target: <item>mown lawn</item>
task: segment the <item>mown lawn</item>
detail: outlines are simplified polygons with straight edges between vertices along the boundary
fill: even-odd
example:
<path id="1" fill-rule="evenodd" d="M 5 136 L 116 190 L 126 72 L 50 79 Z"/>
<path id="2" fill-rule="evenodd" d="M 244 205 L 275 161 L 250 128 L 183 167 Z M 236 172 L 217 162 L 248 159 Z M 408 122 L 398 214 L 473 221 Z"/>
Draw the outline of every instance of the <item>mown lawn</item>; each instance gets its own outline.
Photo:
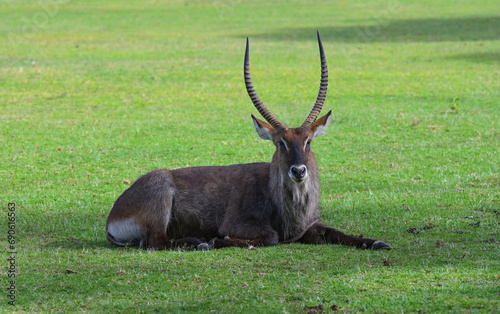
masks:
<path id="1" fill-rule="evenodd" d="M 7 243 L 9 203 L 15 203 L 15 307 L 8 305 L 10 290 L 4 290 L 0 311 L 118 311 L 317 312 L 338 310 L 348 312 L 500 312 L 499 188 L 500 98 L 500 18 L 498 1 L 379 1 L 91 1 L 1 1 L 0 48 L 0 206 L 2 210 L 2 286 L 9 287 L 11 246 Z M 274 146 L 257 138 L 249 114 L 257 114 L 245 91 L 242 72 L 245 38 L 250 37 L 253 82 L 262 100 L 279 119 L 293 127 L 303 122 L 316 97 L 321 75 L 315 30 L 322 34 L 330 72 L 330 84 L 324 111 L 333 110 L 334 121 L 327 136 L 317 139 L 313 146 L 321 172 L 323 221 L 346 232 L 383 240 L 393 247 L 392 251 L 366 251 L 340 246 L 283 245 L 253 250 L 229 249 L 206 252 L 152 252 L 111 247 L 104 238 L 105 220 L 116 198 L 139 176 L 152 169 L 270 161 Z"/>

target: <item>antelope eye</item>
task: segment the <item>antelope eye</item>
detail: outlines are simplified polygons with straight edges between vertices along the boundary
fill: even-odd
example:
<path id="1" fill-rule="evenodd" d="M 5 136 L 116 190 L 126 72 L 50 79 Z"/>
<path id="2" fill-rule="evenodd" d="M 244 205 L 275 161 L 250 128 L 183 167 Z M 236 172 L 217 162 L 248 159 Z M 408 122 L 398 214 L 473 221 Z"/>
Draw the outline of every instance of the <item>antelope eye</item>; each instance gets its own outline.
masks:
<path id="1" fill-rule="evenodd" d="M 312 141 L 310 138 L 307 142 L 307 145 L 309 145 L 313 142 Z"/>
<path id="2" fill-rule="evenodd" d="M 283 141 L 281 140 L 279 140 L 278 143 L 280 147 L 285 147 L 285 145 Z"/>

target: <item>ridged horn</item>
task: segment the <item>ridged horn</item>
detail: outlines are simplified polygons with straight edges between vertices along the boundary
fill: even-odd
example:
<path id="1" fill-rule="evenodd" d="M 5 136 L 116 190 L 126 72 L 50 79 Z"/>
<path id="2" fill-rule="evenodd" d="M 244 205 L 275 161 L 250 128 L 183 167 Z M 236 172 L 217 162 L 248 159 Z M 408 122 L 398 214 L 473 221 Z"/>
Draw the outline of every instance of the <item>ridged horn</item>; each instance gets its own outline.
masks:
<path id="1" fill-rule="evenodd" d="M 326 59 L 323 47 L 319 33 L 317 30 L 317 35 L 319 47 L 321 63 L 321 81 L 318 95 L 315 103 L 309 115 L 304 122 L 300 128 L 311 129 L 312 125 L 316 120 L 319 114 L 322 109 L 324 101 L 325 102 L 328 83 L 328 71 Z"/>
<path id="2" fill-rule="evenodd" d="M 247 92 L 251 100 L 259 112 L 266 121 L 277 131 L 279 131 L 287 127 L 275 117 L 264 105 L 259 98 L 254 88 L 251 80 L 249 64 L 249 41 L 247 36 L 245 56 L 244 63 L 244 78 Z"/>

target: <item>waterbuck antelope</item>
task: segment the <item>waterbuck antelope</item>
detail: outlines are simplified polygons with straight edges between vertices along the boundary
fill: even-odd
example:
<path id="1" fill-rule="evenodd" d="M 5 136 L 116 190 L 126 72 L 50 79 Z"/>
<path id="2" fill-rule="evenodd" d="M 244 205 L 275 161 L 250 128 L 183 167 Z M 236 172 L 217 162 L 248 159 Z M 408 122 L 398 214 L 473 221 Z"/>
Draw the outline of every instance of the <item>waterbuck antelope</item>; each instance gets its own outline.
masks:
<path id="1" fill-rule="evenodd" d="M 218 166 L 194 167 L 171 170 L 155 170 L 141 177 L 117 199 L 107 219 L 106 236 L 109 242 L 119 246 L 138 245 L 142 248 L 159 250 L 185 246 L 203 250 L 233 246 L 268 246 L 283 243 L 299 242 L 313 244 L 331 243 L 354 246 L 364 249 L 392 249 L 389 245 L 381 241 L 366 238 L 350 236 L 319 222 L 319 209 L 320 189 L 318 168 L 310 145 L 314 138 L 323 135 L 330 120 L 331 111 L 317 120 L 326 96 L 328 76 L 326 59 L 319 34 L 318 39 L 322 72 L 319 93 L 315 104 L 303 124 L 297 128 L 289 128 L 277 119 L 264 105 L 256 94 L 251 80 L 249 66 L 249 45 L 247 40 L 244 64 L 244 76 L 247 92 L 255 106 L 267 123 L 252 116 L 255 129 L 262 139 L 272 141 L 276 148 L 271 163 L 259 163 Z"/>

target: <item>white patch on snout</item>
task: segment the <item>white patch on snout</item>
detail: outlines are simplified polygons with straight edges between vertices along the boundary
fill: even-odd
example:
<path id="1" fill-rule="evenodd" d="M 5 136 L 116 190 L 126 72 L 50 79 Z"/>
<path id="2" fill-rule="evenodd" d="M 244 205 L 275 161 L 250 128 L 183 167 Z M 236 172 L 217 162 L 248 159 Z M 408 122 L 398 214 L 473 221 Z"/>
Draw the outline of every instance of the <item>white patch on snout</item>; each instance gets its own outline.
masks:
<path id="1" fill-rule="evenodd" d="M 291 166 L 288 172 L 288 176 L 296 183 L 300 183 L 299 184 L 305 181 L 305 180 L 308 176 L 308 174 L 307 167 L 304 165 L 294 165 L 292 166 Z M 306 172 L 304 177 L 300 180 L 297 180 L 293 174 L 292 169 L 294 167 L 300 169 L 306 168 Z"/>
<path id="2" fill-rule="evenodd" d="M 117 245 L 123 245 L 123 246 L 131 244 L 138 244 L 144 238 L 145 234 L 144 228 L 137 222 L 135 218 L 129 218 L 124 220 L 111 222 L 108 226 L 107 231 L 114 239 Z"/>

